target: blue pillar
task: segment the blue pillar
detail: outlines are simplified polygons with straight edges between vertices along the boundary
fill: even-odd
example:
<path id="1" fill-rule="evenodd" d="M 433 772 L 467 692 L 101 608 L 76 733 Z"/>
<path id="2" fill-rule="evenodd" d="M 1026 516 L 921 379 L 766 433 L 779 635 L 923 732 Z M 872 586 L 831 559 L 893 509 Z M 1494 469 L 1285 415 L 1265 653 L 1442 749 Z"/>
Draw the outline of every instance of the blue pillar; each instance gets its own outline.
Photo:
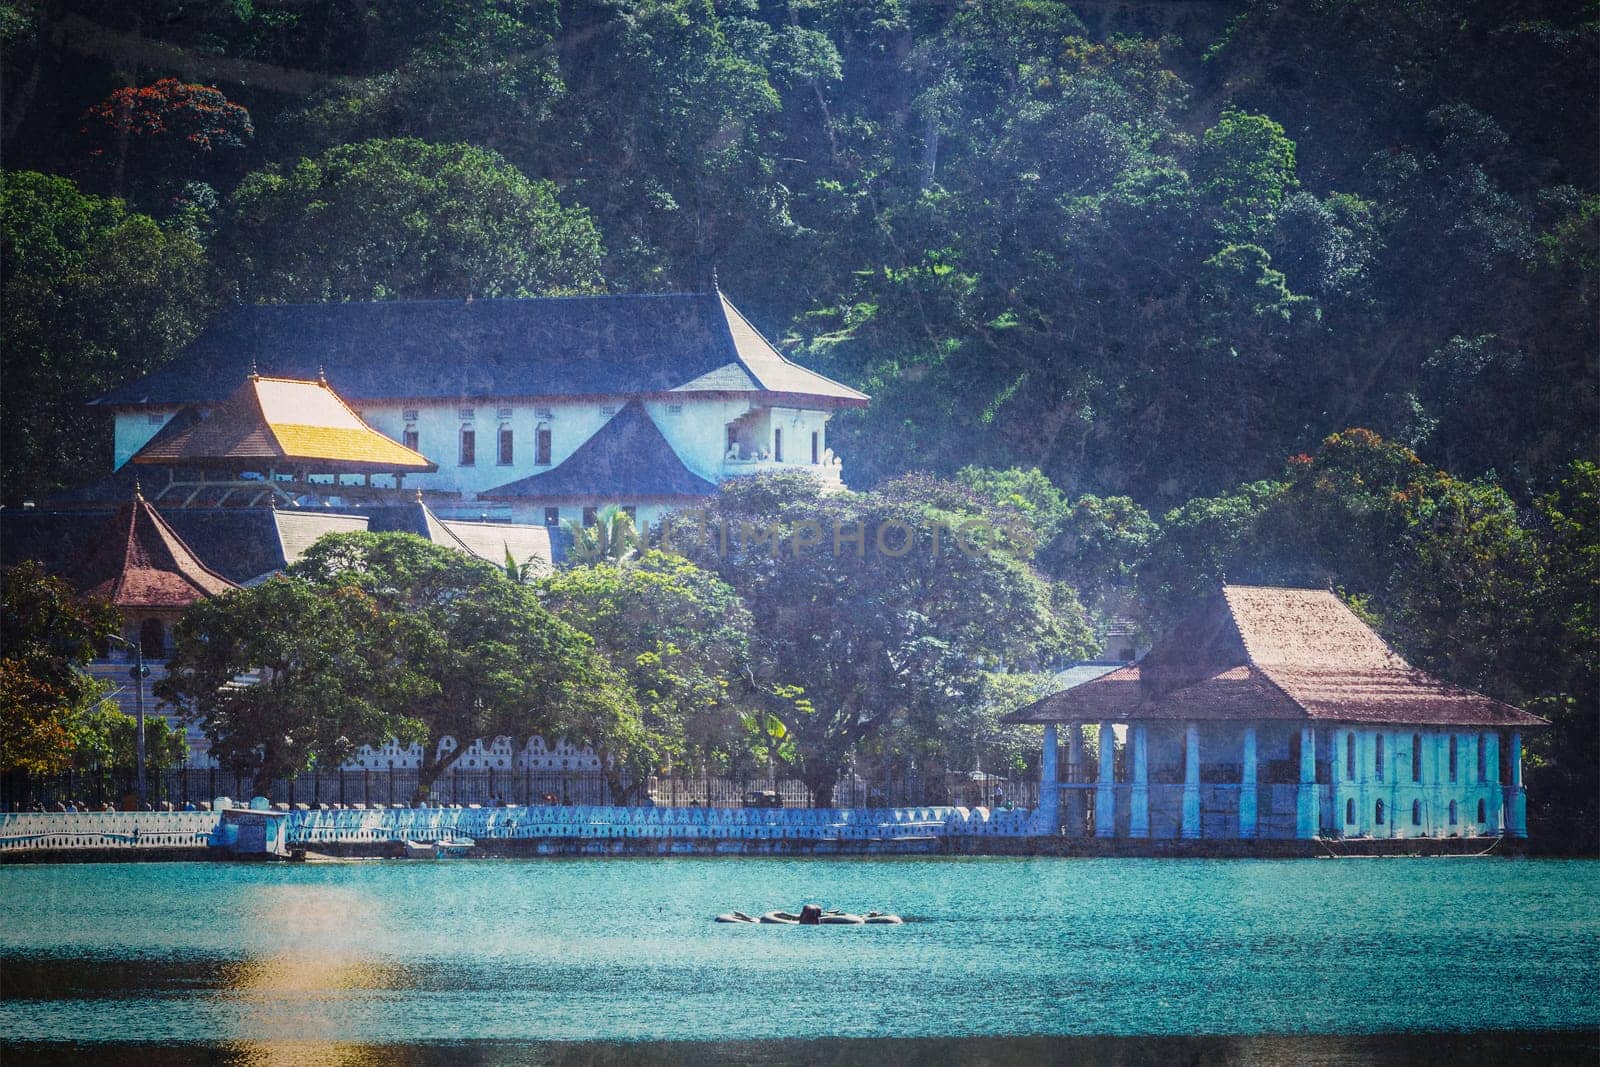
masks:
<path id="1" fill-rule="evenodd" d="M 1254 725 L 1245 727 L 1243 742 L 1242 767 L 1239 806 L 1239 837 L 1249 839 L 1257 836 L 1258 807 L 1257 786 L 1257 731 Z"/>
<path id="2" fill-rule="evenodd" d="M 1067 779 L 1069 783 L 1063 802 L 1066 834 L 1070 837 L 1082 837 L 1085 833 L 1085 792 L 1082 785 L 1085 780 L 1084 763 L 1083 729 L 1081 723 L 1069 723 L 1067 727 L 1068 771 Z"/>
<path id="3" fill-rule="evenodd" d="M 1522 747 L 1520 731 L 1513 731 L 1510 735 L 1508 752 L 1510 773 L 1510 782 L 1506 790 L 1507 814 L 1507 830 L 1512 837 L 1527 838 L 1526 811 L 1526 799 L 1522 778 Z"/>
<path id="4" fill-rule="evenodd" d="M 1115 787 L 1114 782 L 1115 738 L 1111 722 L 1102 722 L 1099 726 L 1099 773 L 1096 791 L 1096 803 L 1094 830 L 1096 837 L 1115 837 Z"/>
<path id="5" fill-rule="evenodd" d="M 1182 797 L 1182 838 L 1195 839 L 1202 837 L 1200 815 L 1200 756 L 1198 723 L 1190 722 L 1185 726 L 1186 736 L 1185 779 Z"/>
<path id="6" fill-rule="evenodd" d="M 1132 747 L 1133 768 L 1130 795 L 1130 836 L 1137 838 L 1149 837 L 1149 805 L 1148 780 L 1147 729 L 1142 725 L 1132 725 L 1129 729 L 1129 741 Z"/>
<path id="7" fill-rule="evenodd" d="M 1316 744 L 1314 727 L 1306 726 L 1301 729 L 1300 765 L 1299 782 L 1297 793 L 1297 813 L 1296 838 L 1309 839 L 1318 836 L 1319 810 L 1315 779 Z"/>
<path id="8" fill-rule="evenodd" d="M 1044 731 L 1044 739 L 1040 765 L 1039 801 L 1034 816 L 1034 830 L 1036 834 L 1053 836 L 1060 831 L 1060 794 L 1057 751 L 1058 747 L 1056 723 L 1046 723 Z"/>

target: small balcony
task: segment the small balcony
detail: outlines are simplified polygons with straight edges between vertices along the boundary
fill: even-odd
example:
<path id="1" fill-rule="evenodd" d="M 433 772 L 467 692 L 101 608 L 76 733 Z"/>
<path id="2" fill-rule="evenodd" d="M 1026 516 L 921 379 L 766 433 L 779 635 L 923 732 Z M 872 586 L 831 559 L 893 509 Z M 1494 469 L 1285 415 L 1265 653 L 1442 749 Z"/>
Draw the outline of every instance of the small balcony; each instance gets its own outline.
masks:
<path id="1" fill-rule="evenodd" d="M 809 474 L 825 486 L 842 487 L 842 465 L 840 460 L 830 452 L 825 454 L 821 463 L 781 461 L 759 455 L 734 458 L 732 450 L 722 463 L 722 476 L 726 478 L 747 476 L 775 472 L 803 472 Z"/>

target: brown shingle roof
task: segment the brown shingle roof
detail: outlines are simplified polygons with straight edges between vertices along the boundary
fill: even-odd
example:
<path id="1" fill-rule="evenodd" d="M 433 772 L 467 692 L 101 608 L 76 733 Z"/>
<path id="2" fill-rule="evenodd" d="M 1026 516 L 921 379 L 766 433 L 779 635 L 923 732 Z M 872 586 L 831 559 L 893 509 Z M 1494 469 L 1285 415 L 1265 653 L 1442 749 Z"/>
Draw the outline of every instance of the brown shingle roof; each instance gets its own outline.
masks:
<path id="1" fill-rule="evenodd" d="M 1011 722 L 1284 719 L 1402 724 L 1525 727 L 1545 724 L 1545 720 L 1477 693 L 1441 681 L 1407 663 L 1330 591 L 1227 585 L 1154 646 L 1142 662 L 1043 699 L 1006 717 Z"/>
<path id="2" fill-rule="evenodd" d="M 203 565 L 169 524 L 135 491 L 134 498 L 100 529 L 77 558 L 65 568 L 65 577 L 86 596 L 107 600 L 115 607 L 180 609 L 238 586 Z"/>
<path id="3" fill-rule="evenodd" d="M 231 467 L 265 460 L 283 467 L 308 465 L 318 472 L 382 473 L 435 471 L 438 465 L 371 428 L 325 382 L 251 376 L 204 420 L 165 438 L 156 437 L 132 457 L 131 463 L 217 467 Z"/>

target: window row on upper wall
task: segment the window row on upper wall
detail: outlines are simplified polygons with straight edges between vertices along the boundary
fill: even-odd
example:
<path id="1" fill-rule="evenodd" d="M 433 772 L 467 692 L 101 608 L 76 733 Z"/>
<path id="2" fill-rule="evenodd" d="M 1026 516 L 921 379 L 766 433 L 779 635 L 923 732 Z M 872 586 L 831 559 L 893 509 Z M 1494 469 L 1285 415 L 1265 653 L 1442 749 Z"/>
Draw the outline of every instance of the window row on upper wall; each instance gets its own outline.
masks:
<path id="1" fill-rule="evenodd" d="M 1356 732 L 1346 732 L 1344 749 L 1345 779 L 1352 781 L 1357 778 L 1358 756 L 1359 745 Z M 1414 732 L 1411 736 L 1410 765 L 1411 782 L 1422 782 L 1423 748 L 1422 735 Z M 1386 737 L 1381 733 L 1374 736 L 1374 750 L 1373 767 L 1376 780 L 1386 781 Z M 1447 739 L 1448 752 L 1447 773 L 1449 783 L 1458 781 L 1460 773 L 1459 738 L 1452 733 Z M 1478 780 L 1482 781 L 1488 778 L 1487 751 L 1487 735 L 1480 732 L 1477 736 L 1476 755 Z"/>
<path id="2" fill-rule="evenodd" d="M 516 460 L 516 433 L 510 426 L 501 426 L 496 433 L 496 464 L 502 466 L 512 466 Z M 462 426 L 458 438 L 458 465 L 465 467 L 475 466 L 477 457 L 477 430 L 470 426 Z M 552 463 L 552 429 L 541 423 L 534 431 L 534 465 L 547 466 Z M 426 455 L 418 429 L 411 424 L 403 430 L 401 443 L 407 448 Z"/>
<path id="3" fill-rule="evenodd" d="M 1378 799 L 1374 806 L 1373 821 L 1376 826 L 1386 825 L 1388 811 L 1384 800 Z M 1411 807 L 1411 822 L 1413 826 L 1421 826 L 1423 822 L 1424 810 L 1423 800 L 1413 799 Z M 1460 824 L 1460 812 L 1458 800 L 1451 799 L 1446 810 L 1448 825 L 1455 826 Z M 1357 812 L 1355 798 L 1348 798 L 1345 807 L 1345 821 L 1347 825 L 1355 825 Z M 1486 800 L 1479 797 L 1476 807 L 1477 822 L 1481 824 L 1487 823 L 1488 809 Z"/>

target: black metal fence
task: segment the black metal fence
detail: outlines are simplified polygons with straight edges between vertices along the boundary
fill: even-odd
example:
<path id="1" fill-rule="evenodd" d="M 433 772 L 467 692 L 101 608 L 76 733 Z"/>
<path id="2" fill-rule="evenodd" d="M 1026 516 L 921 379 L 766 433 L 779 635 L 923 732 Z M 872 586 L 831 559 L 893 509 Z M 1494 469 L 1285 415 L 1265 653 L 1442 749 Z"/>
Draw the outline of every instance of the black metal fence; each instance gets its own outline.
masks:
<path id="1" fill-rule="evenodd" d="M 429 798 L 432 803 L 597 805 L 632 804 L 679 807 L 814 806 L 811 790 L 799 779 L 757 775 L 738 777 L 706 775 L 654 776 L 630 787 L 617 788 L 599 771 L 459 769 L 433 781 Z M 263 794 L 275 802 L 312 805 L 405 804 L 418 799 L 419 778 L 416 769 L 348 770 L 304 775 L 260 788 L 251 780 L 220 769 L 176 768 L 148 774 L 147 795 L 152 805 L 206 803 L 219 796 L 241 800 Z M 1033 807 L 1037 803 L 1038 781 L 990 776 L 909 774 L 872 779 L 848 775 L 833 790 L 833 806 L 858 808 L 940 805 Z M 0 810 L 23 810 L 69 803 L 92 808 L 134 806 L 135 776 L 132 770 L 75 772 L 53 777 L 0 775 Z"/>

